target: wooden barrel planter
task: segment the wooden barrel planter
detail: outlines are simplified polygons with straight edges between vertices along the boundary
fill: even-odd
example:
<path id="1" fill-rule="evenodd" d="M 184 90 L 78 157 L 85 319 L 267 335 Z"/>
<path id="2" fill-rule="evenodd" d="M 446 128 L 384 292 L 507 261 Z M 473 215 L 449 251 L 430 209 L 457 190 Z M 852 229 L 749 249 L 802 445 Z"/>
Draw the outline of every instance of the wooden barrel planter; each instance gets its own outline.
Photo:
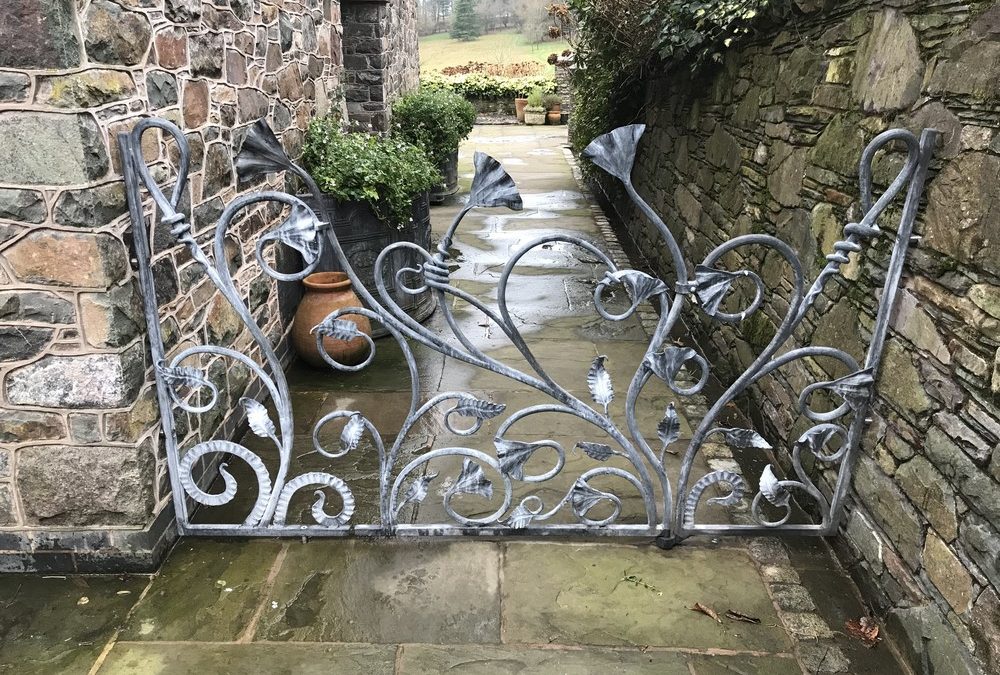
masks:
<path id="1" fill-rule="evenodd" d="M 441 185 L 431 191 L 429 195 L 429 201 L 433 204 L 441 204 L 446 198 L 455 194 L 458 192 L 458 148 L 449 156 L 448 160 L 438 167 L 442 177 L 442 181 Z"/>
<path id="2" fill-rule="evenodd" d="M 354 270 L 363 284 L 375 298 L 381 299 L 374 280 L 375 262 L 381 251 L 391 244 L 402 241 L 412 242 L 430 251 L 430 213 L 427 193 L 415 199 L 413 204 L 412 221 L 399 228 L 386 223 L 375 214 L 367 202 L 340 202 L 330 195 L 321 195 L 324 204 L 333 216 L 333 230 Z M 410 248 L 403 247 L 392 252 L 383 267 L 382 274 L 386 286 L 396 303 L 410 316 L 421 322 L 432 314 L 435 308 L 435 299 L 429 290 L 414 296 L 396 290 L 395 276 L 398 270 L 405 268 L 416 268 L 424 262 L 424 258 Z M 324 251 L 318 270 L 325 271 L 343 271 L 332 254 L 332 247 L 324 246 Z M 377 338 L 389 334 L 381 324 L 373 321 L 372 336 Z M 322 217 L 311 195 L 301 195 L 302 199 Z M 403 276 L 408 285 L 417 286 L 421 282 L 412 274 Z"/>

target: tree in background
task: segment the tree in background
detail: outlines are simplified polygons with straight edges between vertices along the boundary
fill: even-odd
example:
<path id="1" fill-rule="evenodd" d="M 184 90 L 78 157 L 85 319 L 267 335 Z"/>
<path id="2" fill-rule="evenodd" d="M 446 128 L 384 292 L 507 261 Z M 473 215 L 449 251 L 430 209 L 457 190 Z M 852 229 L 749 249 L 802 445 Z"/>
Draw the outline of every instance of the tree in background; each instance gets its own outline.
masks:
<path id="1" fill-rule="evenodd" d="M 479 22 L 475 9 L 474 0 L 456 0 L 454 4 L 453 13 L 454 20 L 452 29 L 450 34 L 452 38 L 459 40 L 468 41 L 477 39 L 480 35 Z"/>

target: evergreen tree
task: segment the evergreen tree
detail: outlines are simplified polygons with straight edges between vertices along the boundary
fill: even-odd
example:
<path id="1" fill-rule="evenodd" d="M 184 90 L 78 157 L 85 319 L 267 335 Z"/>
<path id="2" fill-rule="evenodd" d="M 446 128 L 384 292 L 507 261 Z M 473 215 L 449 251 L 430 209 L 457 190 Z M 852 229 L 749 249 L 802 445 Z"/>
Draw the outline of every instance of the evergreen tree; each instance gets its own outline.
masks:
<path id="1" fill-rule="evenodd" d="M 452 38 L 465 41 L 475 40 L 480 36 L 479 23 L 478 18 L 475 12 L 474 0 L 455 0 L 453 7 L 453 12 L 454 20 L 452 29 L 450 34 Z"/>

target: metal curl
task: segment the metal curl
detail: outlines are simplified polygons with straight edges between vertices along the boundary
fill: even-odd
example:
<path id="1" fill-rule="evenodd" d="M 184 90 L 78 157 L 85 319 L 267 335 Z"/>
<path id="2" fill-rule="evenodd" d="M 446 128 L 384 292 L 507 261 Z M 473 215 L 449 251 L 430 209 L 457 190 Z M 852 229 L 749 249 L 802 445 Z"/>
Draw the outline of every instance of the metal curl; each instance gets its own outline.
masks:
<path id="1" fill-rule="evenodd" d="M 273 521 L 274 526 L 281 526 L 285 524 L 289 506 L 292 498 L 297 491 L 307 486 L 318 486 L 330 488 L 337 492 L 342 501 L 342 508 L 336 516 L 329 516 L 325 511 L 326 495 L 321 489 L 314 492 L 317 498 L 311 509 L 312 516 L 319 525 L 326 527 L 340 527 L 346 525 L 350 520 L 355 510 L 355 500 L 352 492 L 344 481 L 337 477 L 323 472 L 311 472 L 299 476 L 289 481 L 285 486 L 278 500 Z"/>
<path id="2" fill-rule="evenodd" d="M 693 525 L 695 521 L 695 514 L 703 493 L 711 486 L 720 483 L 727 483 L 730 487 L 730 492 L 722 497 L 709 498 L 706 502 L 722 506 L 731 506 L 737 504 L 743 497 L 747 490 L 747 485 L 742 475 L 731 471 L 719 470 L 710 472 L 697 481 L 692 487 L 685 500 L 682 513 L 683 523 L 687 526 Z"/>
<path id="3" fill-rule="evenodd" d="M 235 497 L 238 487 L 236 479 L 226 469 L 225 464 L 220 465 L 219 472 L 225 482 L 225 488 L 221 493 L 211 494 L 204 491 L 197 485 L 192 474 L 194 464 L 204 456 L 210 454 L 229 454 L 244 460 L 255 473 L 258 483 L 258 497 L 251 512 L 243 523 L 243 527 L 253 527 L 261 522 L 271 495 L 272 485 L 267 468 L 259 456 L 241 445 L 223 440 L 213 440 L 197 444 L 182 457 L 178 466 L 179 471 L 178 476 L 186 494 L 197 503 L 208 506 L 219 506 L 230 502 Z"/>

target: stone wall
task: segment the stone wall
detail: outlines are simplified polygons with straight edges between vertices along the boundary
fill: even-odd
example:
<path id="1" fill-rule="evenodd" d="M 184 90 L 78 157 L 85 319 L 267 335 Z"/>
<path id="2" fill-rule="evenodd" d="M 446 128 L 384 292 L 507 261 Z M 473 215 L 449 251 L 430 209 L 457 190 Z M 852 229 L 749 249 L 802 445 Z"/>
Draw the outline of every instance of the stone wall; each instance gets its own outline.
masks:
<path id="1" fill-rule="evenodd" d="M 723 241 L 748 232 L 771 232 L 792 245 L 814 278 L 845 224 L 859 215 L 856 167 L 864 144 L 889 127 L 936 127 L 942 133 L 916 230 L 923 238 L 911 253 L 885 353 L 871 422 L 855 474 L 853 500 L 839 545 L 845 560 L 865 588 L 877 611 L 905 636 L 919 672 L 925 655 L 936 673 L 974 671 L 969 655 L 983 668 L 998 672 L 1000 661 L 1000 343 L 1000 7 L 994 3 L 915 0 L 829 2 L 801 0 L 790 18 L 754 43 L 728 54 L 721 65 L 692 79 L 682 68 L 649 82 L 644 120 L 648 125 L 635 174 L 638 189 L 672 226 L 694 262 Z M 842 347 L 860 360 L 867 346 L 890 240 L 883 236 L 843 268 L 843 276 L 817 303 L 818 312 L 797 338 Z M 779 291 L 765 311 L 735 327 L 717 326 L 700 332 L 702 345 L 715 358 L 723 380 L 745 367 L 773 335 L 789 290 L 789 269 L 774 255 L 764 257 L 754 252 L 741 261 Z M 795 398 L 806 383 L 829 378 L 828 363 L 800 363 L 753 390 L 756 423 L 787 448 L 807 424 L 795 411 Z M 640 250 L 650 252 L 652 265 L 670 276 L 666 250 L 640 216 L 619 199 L 622 214 Z M 888 152 L 876 164 L 876 179 L 882 186 L 900 167 L 900 157 Z"/>
<path id="2" fill-rule="evenodd" d="M 349 120 L 362 125 L 371 125 L 376 131 L 388 130 L 392 101 L 417 88 L 419 77 L 418 37 L 416 27 L 416 0 L 345 0 L 343 7 L 344 52 L 346 97 Z"/>
<path id="3" fill-rule="evenodd" d="M 115 136 L 148 115 L 164 116 L 183 128 L 192 150 L 191 178 L 183 202 L 204 240 L 227 202 L 249 186 L 237 184 L 232 161 L 249 124 L 264 115 L 294 155 L 310 116 L 325 112 L 339 87 L 341 61 L 339 4 L 326 0 L 218 0 L 5 0 L 0 17 L 0 424 L 0 570 L 78 571 L 148 569 L 170 542 L 173 513 L 137 279 L 129 247 L 131 237 Z M 235 314 L 165 229 L 153 230 L 154 270 L 167 348 L 176 351 L 190 338 L 240 346 L 248 343 Z M 260 206 L 247 213 L 232 230 L 229 260 L 258 320 L 276 337 L 284 329 L 273 284 L 249 264 L 258 234 L 281 214 Z M 213 415 L 178 420 L 187 444 L 232 432 L 238 420 L 225 414 L 249 381 L 247 370 L 218 362 L 205 365 L 223 389 L 223 403 Z M 143 149 L 157 176 L 168 178 L 178 155 L 175 144 L 148 133 Z"/>

